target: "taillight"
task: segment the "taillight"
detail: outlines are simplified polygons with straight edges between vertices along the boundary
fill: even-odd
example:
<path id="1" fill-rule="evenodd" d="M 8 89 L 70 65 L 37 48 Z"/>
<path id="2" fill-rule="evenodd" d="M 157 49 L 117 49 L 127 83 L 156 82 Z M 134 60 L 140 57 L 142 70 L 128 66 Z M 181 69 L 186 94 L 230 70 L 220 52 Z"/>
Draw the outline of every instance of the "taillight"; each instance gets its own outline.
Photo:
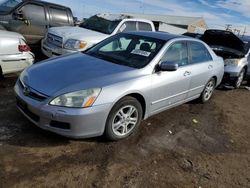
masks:
<path id="1" fill-rule="evenodd" d="M 31 50 L 29 46 L 26 44 L 22 45 L 19 45 L 18 48 L 20 52 L 27 52 Z"/>

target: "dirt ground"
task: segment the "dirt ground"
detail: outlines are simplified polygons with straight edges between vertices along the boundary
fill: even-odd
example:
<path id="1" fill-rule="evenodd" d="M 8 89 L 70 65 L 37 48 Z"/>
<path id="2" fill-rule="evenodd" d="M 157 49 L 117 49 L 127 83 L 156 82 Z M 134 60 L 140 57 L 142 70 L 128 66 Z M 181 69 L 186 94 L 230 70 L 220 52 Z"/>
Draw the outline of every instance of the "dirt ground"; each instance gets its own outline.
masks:
<path id="1" fill-rule="evenodd" d="M 163 187 L 168 188 L 199 187 L 203 188 L 210 187 L 230 188 L 241 187 L 250 187 L 250 91 L 243 88 L 236 90 L 217 90 L 210 102 L 204 105 L 192 102 L 161 113 L 143 122 L 137 133 L 128 139 L 117 142 L 106 142 L 101 138 L 78 140 L 71 140 L 39 129 L 23 117 L 16 108 L 13 86 L 17 77 L 10 77 L 0 82 L 0 187 L 121 187 Z"/>

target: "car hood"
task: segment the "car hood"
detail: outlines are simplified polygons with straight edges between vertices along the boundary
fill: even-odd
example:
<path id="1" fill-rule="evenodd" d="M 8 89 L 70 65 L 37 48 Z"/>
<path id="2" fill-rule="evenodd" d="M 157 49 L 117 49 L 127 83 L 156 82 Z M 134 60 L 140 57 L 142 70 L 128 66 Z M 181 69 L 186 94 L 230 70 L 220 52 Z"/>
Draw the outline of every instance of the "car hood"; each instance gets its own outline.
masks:
<path id="1" fill-rule="evenodd" d="M 96 43 L 108 37 L 109 35 L 98 32 L 92 30 L 84 29 L 86 28 L 76 27 L 65 26 L 63 27 L 53 27 L 49 29 L 49 33 L 55 34 L 55 35 L 63 37 L 63 38 L 65 42 L 68 38 L 69 39 L 83 40 L 87 42 L 89 41 L 93 42 L 92 41 Z"/>
<path id="2" fill-rule="evenodd" d="M 60 95 L 60 94 L 91 88 L 101 88 L 106 86 L 112 84 L 130 79 L 138 75 L 139 70 L 130 67 L 119 65 L 89 56 L 79 52 L 80 53 L 75 53 L 35 64 L 24 71 L 21 76 L 22 81 L 27 85 L 37 91 L 43 94 L 50 96 Z"/>
<path id="3" fill-rule="evenodd" d="M 202 40 L 206 43 L 212 48 L 216 46 L 216 47 L 220 46 L 225 48 L 225 49 L 229 48 L 244 54 L 246 53 L 245 45 L 243 41 L 231 32 L 222 30 L 207 30 L 201 38 L 201 40 Z"/>

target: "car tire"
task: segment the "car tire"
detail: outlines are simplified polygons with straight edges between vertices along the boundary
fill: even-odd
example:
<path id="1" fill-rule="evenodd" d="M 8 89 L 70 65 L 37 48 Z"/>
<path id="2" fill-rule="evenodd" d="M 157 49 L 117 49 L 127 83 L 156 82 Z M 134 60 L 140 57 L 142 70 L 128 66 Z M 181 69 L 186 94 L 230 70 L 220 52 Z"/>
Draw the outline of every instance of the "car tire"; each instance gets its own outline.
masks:
<path id="1" fill-rule="evenodd" d="M 1 66 L 0 67 L 0 79 L 1 81 L 4 77 L 3 72 Z"/>
<path id="2" fill-rule="evenodd" d="M 241 85 L 244 79 L 245 73 L 245 69 L 244 68 L 240 71 L 239 75 L 234 82 L 233 87 L 236 89 L 240 88 Z"/>
<path id="3" fill-rule="evenodd" d="M 247 86 L 250 86 L 250 77 L 247 81 Z"/>
<path id="4" fill-rule="evenodd" d="M 108 140 L 115 141 L 120 140 L 126 138 L 136 131 L 140 124 L 141 123 L 143 111 L 140 102 L 134 98 L 129 96 L 127 96 L 118 101 L 113 107 L 110 112 L 107 119 L 105 129 L 105 136 Z"/>
<path id="5" fill-rule="evenodd" d="M 201 92 L 200 101 L 201 103 L 205 103 L 209 101 L 210 97 L 211 98 L 215 88 L 216 84 L 216 82 L 214 78 L 213 78 L 209 80 L 207 84 L 206 84 L 204 89 L 202 93 Z"/>

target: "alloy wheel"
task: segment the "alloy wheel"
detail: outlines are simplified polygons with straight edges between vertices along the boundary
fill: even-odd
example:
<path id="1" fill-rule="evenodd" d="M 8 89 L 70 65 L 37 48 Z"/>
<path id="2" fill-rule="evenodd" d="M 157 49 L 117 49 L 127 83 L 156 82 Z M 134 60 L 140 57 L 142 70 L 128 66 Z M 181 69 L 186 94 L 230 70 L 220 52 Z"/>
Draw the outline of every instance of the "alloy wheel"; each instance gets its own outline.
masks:
<path id="1" fill-rule="evenodd" d="M 204 91 L 204 97 L 205 101 L 208 101 L 211 97 L 214 90 L 215 86 L 214 80 L 210 80 L 206 86 L 205 90 Z"/>
<path id="2" fill-rule="evenodd" d="M 137 108 L 131 105 L 126 105 L 128 106 L 124 106 L 118 110 L 118 111 L 114 117 L 112 123 L 112 129 L 115 135 L 116 134 L 118 136 L 125 136 L 129 134 L 135 127 L 138 121 L 139 117 L 138 111 Z"/>

